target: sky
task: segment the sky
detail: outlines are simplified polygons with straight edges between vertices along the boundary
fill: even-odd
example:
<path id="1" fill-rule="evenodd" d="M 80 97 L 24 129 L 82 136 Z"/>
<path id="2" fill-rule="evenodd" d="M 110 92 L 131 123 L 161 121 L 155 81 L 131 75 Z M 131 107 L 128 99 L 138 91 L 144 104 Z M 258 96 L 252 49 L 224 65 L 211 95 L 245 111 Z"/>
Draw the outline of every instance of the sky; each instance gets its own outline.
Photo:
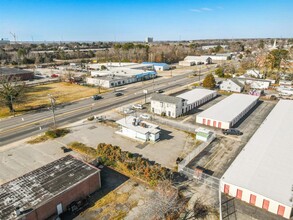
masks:
<path id="1" fill-rule="evenodd" d="M 147 0 L 41 0 L 0 0 L 0 38 L 14 39 L 10 33 L 15 33 L 18 41 L 134 41 L 143 41 L 147 36 L 152 37 L 156 40 L 185 40 L 208 39 L 255 38 L 293 38 L 293 0 Z"/>

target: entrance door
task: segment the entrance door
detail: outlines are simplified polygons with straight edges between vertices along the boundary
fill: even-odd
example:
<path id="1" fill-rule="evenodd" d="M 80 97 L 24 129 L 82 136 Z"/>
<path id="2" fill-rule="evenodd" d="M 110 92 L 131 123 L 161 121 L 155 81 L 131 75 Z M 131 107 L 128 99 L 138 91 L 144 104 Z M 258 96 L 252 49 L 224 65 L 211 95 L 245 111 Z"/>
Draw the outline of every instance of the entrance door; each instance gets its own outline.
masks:
<path id="1" fill-rule="evenodd" d="M 221 122 L 218 122 L 218 127 L 221 128 Z"/>
<path id="2" fill-rule="evenodd" d="M 242 190 L 238 189 L 237 190 L 236 198 L 241 200 L 242 198 Z"/>
<path id="3" fill-rule="evenodd" d="M 269 204 L 270 202 L 268 200 L 264 199 L 263 202 L 263 204 L 262 208 L 266 210 L 270 209 L 269 208 Z"/>
<path id="4" fill-rule="evenodd" d="M 57 206 L 57 214 L 59 215 L 63 213 L 63 210 L 62 203 L 59 203 Z"/>
<path id="5" fill-rule="evenodd" d="M 226 184 L 224 186 L 224 192 L 225 194 L 229 194 L 229 190 L 230 186 Z"/>
<path id="6" fill-rule="evenodd" d="M 206 119 L 203 119 L 203 124 L 206 124 Z"/>
<path id="7" fill-rule="evenodd" d="M 216 127 L 217 122 L 215 121 L 213 121 L 213 127 Z"/>
<path id="8" fill-rule="evenodd" d="M 250 204 L 255 205 L 256 201 L 256 196 L 252 194 L 250 196 Z"/>
<path id="9" fill-rule="evenodd" d="M 208 126 L 210 126 L 210 120 L 208 120 L 207 123 Z"/>
<path id="10" fill-rule="evenodd" d="M 285 208 L 285 207 L 280 205 L 278 206 L 278 210 L 277 214 L 281 216 L 284 216 Z"/>

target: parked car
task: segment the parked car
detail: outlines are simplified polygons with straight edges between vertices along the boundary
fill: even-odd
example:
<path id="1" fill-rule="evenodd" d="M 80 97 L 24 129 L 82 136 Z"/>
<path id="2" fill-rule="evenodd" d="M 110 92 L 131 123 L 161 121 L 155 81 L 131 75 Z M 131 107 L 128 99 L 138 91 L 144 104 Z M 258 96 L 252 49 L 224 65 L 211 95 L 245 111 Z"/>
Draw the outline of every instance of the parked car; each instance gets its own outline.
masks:
<path id="1" fill-rule="evenodd" d="M 93 95 L 92 98 L 93 100 L 97 100 L 102 99 L 102 96 L 98 95 Z"/>
<path id="2" fill-rule="evenodd" d="M 116 97 L 124 95 L 122 92 L 119 92 L 115 93 L 115 95 Z"/>
<path id="3" fill-rule="evenodd" d="M 242 132 L 236 129 L 223 129 L 222 132 L 224 135 L 237 135 L 238 136 L 244 134 Z"/>
<path id="4" fill-rule="evenodd" d="M 151 116 L 147 114 L 144 114 L 140 115 L 140 118 L 145 119 L 147 120 L 151 118 Z"/>
<path id="5" fill-rule="evenodd" d="M 129 114 L 134 113 L 134 110 L 130 108 L 125 109 L 123 110 L 124 114 Z"/>
<path id="6" fill-rule="evenodd" d="M 143 105 L 139 104 L 135 104 L 131 106 L 134 108 L 137 109 L 143 109 Z"/>
<path id="7" fill-rule="evenodd" d="M 158 90 L 154 91 L 157 93 L 163 93 L 164 91 L 160 89 Z"/>

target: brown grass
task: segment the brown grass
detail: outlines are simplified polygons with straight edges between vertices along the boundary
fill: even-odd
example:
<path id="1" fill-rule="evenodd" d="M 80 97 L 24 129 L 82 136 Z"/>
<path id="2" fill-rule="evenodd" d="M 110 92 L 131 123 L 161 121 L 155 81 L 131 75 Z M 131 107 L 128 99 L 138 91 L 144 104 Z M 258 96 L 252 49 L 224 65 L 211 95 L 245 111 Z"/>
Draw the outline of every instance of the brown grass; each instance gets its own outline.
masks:
<path id="1" fill-rule="evenodd" d="M 32 87 L 28 87 L 26 91 L 24 101 L 14 106 L 17 114 L 22 113 L 20 112 L 36 109 L 41 107 L 45 107 L 50 105 L 48 94 L 50 94 L 54 96 L 56 100 L 56 104 L 66 103 L 91 96 L 98 93 L 98 88 L 87 87 L 69 83 L 63 82 L 54 83 Z M 8 108 L 0 104 L 0 118 L 6 117 L 12 115 L 9 112 Z M 101 94 L 109 91 L 101 88 L 101 89 Z"/>

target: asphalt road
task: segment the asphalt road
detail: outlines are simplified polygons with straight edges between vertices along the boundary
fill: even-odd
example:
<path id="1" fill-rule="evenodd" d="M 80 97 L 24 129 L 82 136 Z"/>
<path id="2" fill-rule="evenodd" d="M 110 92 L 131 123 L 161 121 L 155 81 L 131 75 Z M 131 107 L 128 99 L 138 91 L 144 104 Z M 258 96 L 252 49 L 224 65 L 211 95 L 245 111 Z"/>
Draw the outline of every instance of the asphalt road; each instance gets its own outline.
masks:
<path id="1" fill-rule="evenodd" d="M 167 91 L 171 89 L 177 88 L 196 81 L 199 78 L 195 77 L 189 78 L 190 73 L 186 73 L 178 76 L 175 76 L 170 78 L 151 81 L 144 81 L 147 83 L 143 84 L 139 82 L 123 89 L 124 96 L 116 97 L 114 93 L 110 92 L 103 95 L 103 99 L 97 100 L 93 100 L 89 98 L 71 103 L 64 104 L 56 106 L 55 110 L 56 124 L 59 126 L 63 126 L 67 124 L 72 123 L 90 116 L 94 114 L 99 114 L 104 112 L 133 102 L 144 98 L 143 90 L 147 88 L 148 92 L 147 97 L 150 97 L 153 92 L 160 89 Z M 6 119 L 0 121 L 0 146 L 2 146 L 43 132 L 53 125 L 53 118 L 52 111 L 46 108 L 44 108 L 36 112 L 32 112 L 27 114 Z M 202 71 L 202 80 L 207 70 Z M 119 92 L 119 87 L 115 90 Z"/>

